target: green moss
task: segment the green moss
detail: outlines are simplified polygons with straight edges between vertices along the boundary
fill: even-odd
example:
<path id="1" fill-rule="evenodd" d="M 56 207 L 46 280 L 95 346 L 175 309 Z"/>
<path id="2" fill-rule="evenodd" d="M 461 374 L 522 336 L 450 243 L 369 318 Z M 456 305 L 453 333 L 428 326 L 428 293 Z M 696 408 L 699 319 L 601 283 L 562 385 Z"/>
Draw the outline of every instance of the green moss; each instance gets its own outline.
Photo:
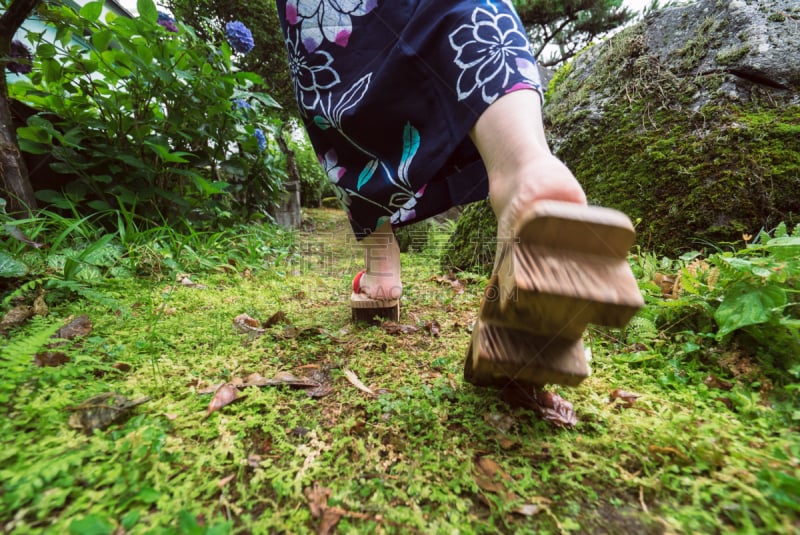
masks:
<path id="1" fill-rule="evenodd" d="M 681 68 L 685 70 L 689 70 L 697 67 L 702 60 L 706 57 L 710 49 L 718 44 L 715 34 L 726 25 L 726 21 L 717 19 L 713 17 L 707 17 L 701 24 L 695 33 L 694 37 L 686 42 L 685 46 L 676 52 L 678 56 L 682 57 Z"/>
<path id="2" fill-rule="evenodd" d="M 450 270 L 465 271 L 488 275 L 492 270 L 496 245 L 495 237 L 497 232 L 496 219 L 488 201 L 482 201 L 467 206 L 459 217 L 456 229 L 441 258 L 441 269 L 446 272 Z"/>
<path id="3" fill-rule="evenodd" d="M 557 155 L 572 169 L 586 190 L 590 202 L 620 209 L 636 220 L 640 244 L 651 249 L 672 252 L 695 248 L 700 244 L 739 241 L 742 233 L 773 227 L 783 220 L 792 225 L 800 220 L 800 198 L 795 194 L 800 184 L 800 106 L 783 104 L 755 86 L 748 102 L 733 102 L 722 96 L 697 110 L 697 92 L 713 94 L 726 79 L 724 73 L 700 78 L 672 71 L 640 48 L 641 28 L 635 26 L 608 43 L 607 50 L 593 60 L 592 74 L 575 68 L 551 91 L 553 96 L 546 110 L 548 133 L 561 140 L 556 149 Z M 697 41 L 683 49 L 684 63 L 694 64 L 702 58 L 711 42 L 707 40 L 702 46 Z M 713 32 L 714 22 L 707 20 L 700 27 Z M 591 108 L 592 120 L 584 118 Z"/>
<path id="4" fill-rule="evenodd" d="M 785 22 L 786 18 L 785 14 L 781 12 L 776 12 L 771 14 L 768 18 L 768 20 L 772 22 L 776 22 L 780 23 Z"/>
<path id="5" fill-rule="evenodd" d="M 730 48 L 720 51 L 716 56 L 716 62 L 721 65 L 729 65 L 735 63 L 748 54 L 750 50 L 750 46 L 745 46 L 740 48 Z"/>

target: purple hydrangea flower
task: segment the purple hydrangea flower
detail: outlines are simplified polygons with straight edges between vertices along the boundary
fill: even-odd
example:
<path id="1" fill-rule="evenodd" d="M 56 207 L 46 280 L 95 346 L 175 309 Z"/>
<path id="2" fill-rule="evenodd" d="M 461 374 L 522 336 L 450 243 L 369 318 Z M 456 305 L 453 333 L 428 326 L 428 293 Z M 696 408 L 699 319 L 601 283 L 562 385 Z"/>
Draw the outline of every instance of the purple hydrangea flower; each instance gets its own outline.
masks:
<path id="1" fill-rule="evenodd" d="M 233 21 L 226 24 L 226 28 L 225 35 L 228 42 L 235 51 L 243 54 L 247 54 L 254 48 L 255 44 L 251 31 L 240 21 Z"/>
<path id="2" fill-rule="evenodd" d="M 252 106 L 245 100 L 241 98 L 240 98 L 233 100 L 233 105 L 234 109 L 244 109 L 248 110 L 252 109 Z"/>
<path id="3" fill-rule="evenodd" d="M 267 145 L 267 141 L 264 133 L 260 128 L 256 128 L 254 132 L 259 148 L 262 152 L 266 150 Z"/>
<path id="4" fill-rule="evenodd" d="M 167 20 L 160 20 L 156 22 L 168 31 L 168 32 L 177 33 L 179 32 L 179 30 L 175 23 L 175 22 Z"/>
<path id="5" fill-rule="evenodd" d="M 21 41 L 17 40 L 12 40 L 10 48 L 10 57 L 13 59 L 7 63 L 6 68 L 10 71 L 17 74 L 29 74 L 32 70 L 32 63 L 33 57 L 31 52 L 27 46 Z M 22 62 L 14 61 L 14 58 L 18 58 L 23 60 Z"/>
<path id="6" fill-rule="evenodd" d="M 166 13 L 159 11 L 158 16 L 157 23 L 168 31 L 174 33 L 178 33 L 179 30 L 176 24 L 176 20 L 170 15 Z"/>

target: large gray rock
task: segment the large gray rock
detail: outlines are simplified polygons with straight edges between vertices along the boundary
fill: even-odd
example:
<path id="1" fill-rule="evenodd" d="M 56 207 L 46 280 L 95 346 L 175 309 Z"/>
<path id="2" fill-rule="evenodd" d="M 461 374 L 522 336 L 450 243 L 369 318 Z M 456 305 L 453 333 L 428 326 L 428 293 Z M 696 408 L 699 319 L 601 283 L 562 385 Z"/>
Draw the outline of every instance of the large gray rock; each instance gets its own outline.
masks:
<path id="1" fill-rule="evenodd" d="M 545 111 L 552 148 L 572 168 L 593 203 L 619 208 L 636 220 L 641 245 L 671 253 L 705 244 L 741 240 L 742 233 L 753 233 L 783 221 L 794 225 L 800 220 L 800 2 L 796 0 L 703 0 L 691 5 L 659 11 L 600 45 L 593 46 L 556 74 Z"/>

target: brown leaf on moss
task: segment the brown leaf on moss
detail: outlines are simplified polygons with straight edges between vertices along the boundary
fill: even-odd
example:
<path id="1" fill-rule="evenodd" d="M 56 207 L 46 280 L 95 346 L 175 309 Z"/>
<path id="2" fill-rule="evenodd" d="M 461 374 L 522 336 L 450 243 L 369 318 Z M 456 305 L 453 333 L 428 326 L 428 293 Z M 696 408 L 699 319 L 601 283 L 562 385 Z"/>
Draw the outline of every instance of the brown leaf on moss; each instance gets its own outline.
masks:
<path id="1" fill-rule="evenodd" d="M 497 462 L 488 457 L 480 456 L 475 458 L 473 469 L 473 479 L 480 489 L 489 492 L 497 494 L 509 500 L 517 499 L 516 495 L 507 489 L 505 483 L 511 480 L 510 476 L 503 471 Z"/>
<path id="2" fill-rule="evenodd" d="M 286 314 L 282 311 L 278 311 L 268 318 L 263 324 L 263 328 L 269 328 L 277 324 L 281 323 L 288 324 L 290 323 Z"/>
<path id="3" fill-rule="evenodd" d="M 129 415 L 134 407 L 151 399 L 146 397 L 135 400 L 131 400 L 124 396 L 113 392 L 107 392 L 90 397 L 76 406 L 68 408 L 73 412 L 69 419 L 70 427 L 81 429 L 88 434 L 97 429 L 103 429 Z"/>
<path id="4" fill-rule="evenodd" d="M 117 362 L 113 364 L 112 363 L 112 367 L 122 373 L 126 373 L 130 371 L 132 368 L 130 364 L 123 362 Z"/>
<path id="5" fill-rule="evenodd" d="M 258 320 L 244 313 L 237 316 L 233 319 L 233 325 L 235 329 L 243 333 L 258 336 L 264 333 L 265 329 L 261 327 L 261 322 Z"/>
<path id="6" fill-rule="evenodd" d="M 67 341 L 88 335 L 92 329 L 91 321 L 87 315 L 82 315 L 73 319 L 69 323 L 58 330 L 51 338 L 59 340 L 47 345 L 48 349 L 54 349 L 63 345 Z M 69 356 L 63 352 L 59 351 L 45 351 L 35 354 L 33 361 L 36 366 L 45 367 L 56 367 L 65 364 L 71 360 Z"/>
<path id="7" fill-rule="evenodd" d="M 529 501 L 525 502 L 515 493 L 507 488 L 507 484 L 513 483 L 513 479 L 505 472 L 502 469 L 497 462 L 488 457 L 479 456 L 475 458 L 473 469 L 473 479 L 481 490 L 495 494 L 507 501 L 524 502 L 519 504 L 512 509 L 513 513 L 525 516 L 534 516 L 544 509 L 543 504 L 550 502 L 544 498 L 537 498 L 533 504 Z"/>
<path id="8" fill-rule="evenodd" d="M 336 526 L 343 515 L 343 511 L 333 508 L 328 507 L 327 501 L 331 494 L 331 490 L 320 486 L 316 481 L 312 487 L 308 487 L 303 491 L 308 501 L 309 508 L 313 517 L 321 519 L 317 531 L 318 535 L 328 535 L 334 532 Z"/>
<path id="9" fill-rule="evenodd" d="M 45 295 L 44 291 L 41 291 L 34 301 L 33 306 L 33 311 L 36 316 L 44 317 L 48 315 L 49 311 L 48 305 L 45 300 Z"/>
<path id="10" fill-rule="evenodd" d="M 71 360 L 69 356 L 62 352 L 58 352 L 44 351 L 36 354 L 33 361 L 35 366 L 44 367 L 56 367 L 61 366 L 67 363 Z"/>
<path id="11" fill-rule="evenodd" d="M 426 321 L 425 326 L 426 330 L 434 337 L 438 337 L 441 333 L 441 327 L 438 321 L 434 320 L 429 320 L 431 321 Z"/>
<path id="12" fill-rule="evenodd" d="M 218 488 L 222 488 L 224 487 L 234 479 L 236 474 L 234 473 L 233 473 L 219 480 L 218 480 L 216 484 Z"/>
<path id="13" fill-rule="evenodd" d="M 33 307 L 25 305 L 20 305 L 15 307 L 14 307 L 5 314 L 0 322 L 0 335 L 5 336 L 12 329 L 23 324 L 34 315 Z"/>
<path id="14" fill-rule="evenodd" d="M 551 392 L 522 387 L 518 385 L 510 385 L 502 390 L 502 398 L 511 405 L 531 409 L 541 419 L 559 427 L 574 427 L 578 421 L 573 405 L 556 394 Z"/>
<path id="15" fill-rule="evenodd" d="M 723 380 L 713 375 L 709 375 L 704 379 L 704 384 L 710 388 L 718 389 L 728 391 L 732 389 L 734 385 L 733 383 Z"/>
<path id="16" fill-rule="evenodd" d="M 237 388 L 229 384 L 224 384 L 217 389 L 207 409 L 206 418 L 214 412 L 224 407 L 238 399 L 239 399 Z"/>
<path id="17" fill-rule="evenodd" d="M 273 377 L 267 378 L 258 373 L 254 373 L 247 376 L 243 382 L 243 386 L 258 386 L 256 387 L 285 385 L 295 387 L 315 387 L 319 386 L 319 382 L 313 379 L 306 377 L 298 377 L 288 372 L 277 372 Z"/>
<path id="18" fill-rule="evenodd" d="M 392 335 L 405 334 L 409 334 L 416 333 L 419 329 L 418 327 L 411 325 L 405 325 L 390 321 L 382 323 L 381 326 L 386 333 Z"/>
<path id="19" fill-rule="evenodd" d="M 609 402 L 613 403 L 618 400 L 617 407 L 628 408 L 632 407 L 635 402 L 641 395 L 629 392 L 624 390 L 619 389 L 615 389 L 610 392 L 609 398 Z"/>
<path id="20" fill-rule="evenodd" d="M 449 271 L 446 276 L 434 276 L 430 279 L 440 284 L 445 284 L 450 286 L 455 291 L 457 295 L 464 294 L 465 288 L 463 282 L 458 279 L 453 271 Z"/>
<path id="21" fill-rule="evenodd" d="M 58 330 L 53 337 L 64 340 L 73 340 L 74 338 L 87 336 L 92 330 L 92 324 L 88 315 L 82 315 L 75 318 L 66 325 Z"/>

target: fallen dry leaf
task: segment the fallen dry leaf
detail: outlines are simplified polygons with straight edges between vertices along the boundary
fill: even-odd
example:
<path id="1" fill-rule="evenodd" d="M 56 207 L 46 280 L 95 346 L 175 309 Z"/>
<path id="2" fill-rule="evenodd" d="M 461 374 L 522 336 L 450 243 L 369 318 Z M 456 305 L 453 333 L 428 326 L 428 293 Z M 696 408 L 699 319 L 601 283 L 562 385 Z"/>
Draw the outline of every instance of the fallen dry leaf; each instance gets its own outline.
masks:
<path id="1" fill-rule="evenodd" d="M 226 406 L 239 398 L 237 388 L 229 384 L 224 384 L 217 389 L 207 409 L 206 418 L 214 412 Z"/>
<path id="2" fill-rule="evenodd" d="M 81 315 L 59 329 L 51 338 L 60 340 L 47 345 L 48 349 L 54 349 L 62 345 L 67 341 L 88 335 L 92 329 L 91 321 L 87 315 Z M 63 352 L 57 351 L 46 351 L 35 354 L 33 361 L 36 366 L 45 367 L 56 367 L 65 364 L 71 360 L 70 357 Z"/>
<path id="3" fill-rule="evenodd" d="M 417 332 L 419 330 L 418 327 L 411 325 L 405 325 L 390 321 L 382 323 L 381 326 L 386 333 L 392 335 L 405 334 L 409 334 Z"/>
<path id="4" fill-rule="evenodd" d="M 81 429 L 88 434 L 97 429 L 103 429 L 129 415 L 133 408 L 149 400 L 149 397 L 144 397 L 137 400 L 131 400 L 124 396 L 113 392 L 107 392 L 90 397 L 76 406 L 67 409 L 74 412 L 70 417 L 68 423 L 72 428 Z"/>
<path id="5" fill-rule="evenodd" d="M 117 370 L 122 373 L 126 373 L 130 371 L 132 368 L 130 364 L 123 362 L 117 362 L 111 365 L 111 367 Z"/>
<path id="6" fill-rule="evenodd" d="M 426 321 L 425 326 L 426 330 L 434 337 L 438 337 L 441 332 L 441 327 L 437 320 L 432 320 L 430 321 Z"/>
<path id="7" fill-rule="evenodd" d="M 201 387 L 200 384 L 202 383 L 198 383 L 197 388 L 197 393 L 201 395 L 212 394 L 216 392 L 224 383 L 218 383 Z"/>
<path id="8" fill-rule="evenodd" d="M 77 337 L 84 337 L 91 333 L 92 329 L 92 324 L 88 315 L 82 315 L 75 318 L 66 325 L 58 330 L 53 337 L 64 340 L 71 340 Z"/>
<path id="9" fill-rule="evenodd" d="M 476 457 L 473 469 L 473 478 L 480 489 L 484 491 L 496 494 L 508 501 L 523 501 L 520 497 L 506 487 L 507 483 L 513 482 L 513 479 L 501 469 L 498 463 L 492 459 L 482 456 Z M 513 513 L 525 516 L 533 516 L 544 510 L 549 502 L 546 498 L 537 497 L 536 499 L 516 506 L 512 511 Z"/>
<path id="10" fill-rule="evenodd" d="M 226 486 L 228 483 L 234 479 L 236 474 L 234 473 L 233 473 L 219 480 L 216 484 L 218 488 L 222 488 Z"/>
<path id="11" fill-rule="evenodd" d="M 317 531 L 318 535 L 328 535 L 332 533 L 343 515 L 343 511 L 333 508 L 328 508 L 327 501 L 331 494 L 331 490 L 320 486 L 316 481 L 312 487 L 305 488 L 304 493 L 308 501 L 309 508 L 314 518 L 321 518 L 320 524 Z"/>
<path id="12" fill-rule="evenodd" d="M 258 336 L 264 333 L 265 329 L 261 327 L 261 323 L 256 319 L 251 317 L 247 314 L 244 313 L 237 316 L 233 319 L 233 324 L 234 328 L 241 332 L 252 335 Z"/>
<path id="13" fill-rule="evenodd" d="M 704 379 L 704 384 L 710 388 L 718 389 L 728 391 L 732 389 L 734 385 L 733 383 L 723 380 L 713 375 L 709 375 Z"/>
<path id="14" fill-rule="evenodd" d="M 620 389 L 612 390 L 609 396 L 609 402 L 613 403 L 618 400 L 619 400 L 618 406 L 625 408 L 629 408 L 633 406 L 634 403 L 641 395 L 633 393 Z"/>
<path id="15" fill-rule="evenodd" d="M 504 400 L 512 406 L 517 406 L 531 409 L 539 418 L 559 427 L 574 427 L 578 421 L 572 404 L 554 393 L 532 389 L 526 389 L 514 384 L 503 389 L 502 394 Z"/>
<path id="16" fill-rule="evenodd" d="M 290 323 L 286 314 L 282 311 L 277 311 L 279 312 L 274 313 L 271 317 L 264 322 L 263 327 L 268 328 L 273 326 L 279 323 L 283 323 L 286 324 Z"/>
<path id="17" fill-rule="evenodd" d="M 185 287 L 189 287 L 199 289 L 205 289 L 208 287 L 205 285 L 196 283 L 191 280 L 190 275 L 186 274 L 178 274 L 176 279 L 181 285 Z"/>
<path id="18" fill-rule="evenodd" d="M 306 393 L 309 397 L 316 398 L 320 398 L 326 396 L 332 392 L 333 390 L 331 383 L 330 368 L 329 366 L 322 366 L 317 369 L 313 370 L 309 378 L 310 379 L 318 382 L 319 385 L 306 391 Z"/>
<path id="19" fill-rule="evenodd" d="M 478 486 L 482 490 L 498 494 L 507 499 L 512 500 L 518 498 L 515 494 L 507 489 L 504 482 L 512 480 L 500 467 L 498 463 L 489 457 L 479 456 L 475 460 L 473 472 L 473 478 Z"/>
<path id="20" fill-rule="evenodd" d="M 441 284 L 445 284 L 450 286 L 458 295 L 462 294 L 465 290 L 464 284 L 455 276 L 454 272 L 450 271 L 446 276 L 435 276 L 430 279 Z"/>
<path id="21" fill-rule="evenodd" d="M 318 387 L 320 382 L 307 377 L 298 377 L 288 372 L 278 372 L 271 378 L 267 378 L 258 373 L 249 374 L 243 383 L 243 386 L 258 386 L 256 387 L 286 385 L 296 387 Z"/>
<path id="22" fill-rule="evenodd" d="M 20 305 L 14 307 L 5 314 L 0 322 L 0 335 L 4 336 L 13 328 L 21 325 L 34 315 L 34 311 L 33 307 L 25 305 Z"/>
<path id="23" fill-rule="evenodd" d="M 33 311 L 36 316 L 44 317 L 48 315 L 49 309 L 45 300 L 45 296 L 44 291 L 41 291 L 39 295 L 35 298 L 33 306 Z"/>
<path id="24" fill-rule="evenodd" d="M 45 351 L 36 354 L 33 359 L 34 365 L 41 367 L 57 367 L 67 363 L 71 360 L 69 356 L 62 352 L 58 352 Z"/>
<path id="25" fill-rule="evenodd" d="M 375 396 L 376 394 L 373 390 L 366 386 L 358 377 L 354 372 L 348 369 L 344 369 L 344 374 L 347 380 L 354 386 L 361 391 L 366 393 L 371 396 Z"/>

